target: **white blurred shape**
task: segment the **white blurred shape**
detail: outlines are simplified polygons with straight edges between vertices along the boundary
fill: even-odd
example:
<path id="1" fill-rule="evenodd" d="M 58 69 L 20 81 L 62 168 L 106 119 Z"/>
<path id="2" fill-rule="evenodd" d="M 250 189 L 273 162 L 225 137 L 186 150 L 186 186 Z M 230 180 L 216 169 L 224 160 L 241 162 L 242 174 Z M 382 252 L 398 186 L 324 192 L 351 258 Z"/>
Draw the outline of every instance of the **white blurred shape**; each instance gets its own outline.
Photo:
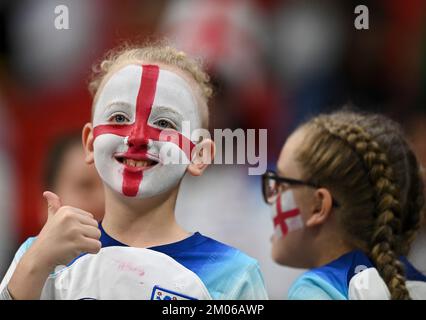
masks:
<path id="1" fill-rule="evenodd" d="M 274 37 L 276 45 L 275 57 L 280 68 L 284 78 L 290 82 L 297 82 L 302 80 L 313 73 L 322 71 L 333 67 L 339 54 L 342 49 L 342 24 L 339 16 L 336 11 L 326 5 L 319 4 L 314 2 L 299 1 L 291 4 L 287 4 L 281 9 L 276 17 L 275 32 L 272 36 Z"/>
<path id="2" fill-rule="evenodd" d="M 269 39 L 266 35 L 265 23 L 264 18 L 259 10 L 252 1 L 242 0 L 227 1 L 221 0 L 180 0 L 171 2 L 166 10 L 162 23 L 161 30 L 177 47 L 191 55 L 201 58 L 216 72 L 233 82 L 245 80 L 249 77 L 258 77 L 261 72 L 260 60 Z"/>

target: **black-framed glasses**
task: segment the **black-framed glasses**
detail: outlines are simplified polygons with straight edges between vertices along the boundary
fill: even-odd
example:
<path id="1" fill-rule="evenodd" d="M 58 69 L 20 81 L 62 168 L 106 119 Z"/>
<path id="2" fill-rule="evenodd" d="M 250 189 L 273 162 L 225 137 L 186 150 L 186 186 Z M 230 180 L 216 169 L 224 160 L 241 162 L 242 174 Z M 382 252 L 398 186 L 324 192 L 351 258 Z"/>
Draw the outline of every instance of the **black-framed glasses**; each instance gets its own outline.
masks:
<path id="1" fill-rule="evenodd" d="M 293 186 L 306 186 L 314 188 L 321 188 L 318 184 L 310 181 L 306 181 L 290 178 L 280 176 L 275 172 L 271 170 L 267 170 L 262 176 L 262 191 L 264 199 L 267 204 L 273 204 L 278 196 L 280 194 L 286 190 Z M 333 197 L 333 207 L 339 207 L 338 203 Z"/>

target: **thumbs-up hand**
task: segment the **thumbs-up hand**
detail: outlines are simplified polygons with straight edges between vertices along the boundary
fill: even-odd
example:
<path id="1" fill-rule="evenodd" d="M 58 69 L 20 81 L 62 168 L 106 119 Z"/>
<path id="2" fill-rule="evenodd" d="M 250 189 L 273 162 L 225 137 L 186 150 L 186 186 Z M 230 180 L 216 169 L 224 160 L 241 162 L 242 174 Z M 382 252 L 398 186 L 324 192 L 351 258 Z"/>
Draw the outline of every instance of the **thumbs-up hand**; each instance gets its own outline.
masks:
<path id="1" fill-rule="evenodd" d="M 46 200 L 48 205 L 48 219 L 33 245 L 30 251 L 36 252 L 40 264 L 51 270 L 58 265 L 66 265 L 82 253 L 97 253 L 102 248 L 99 239 L 101 235 L 97 222 L 91 213 L 69 206 L 62 206 L 60 199 L 57 195 L 52 192 L 44 192 L 43 196 Z"/>
<path id="2" fill-rule="evenodd" d="M 57 195 L 52 192 L 47 191 L 43 193 L 43 197 L 46 199 L 48 207 L 48 218 L 49 218 L 53 217 L 55 213 L 59 210 L 62 205 L 60 199 Z"/>

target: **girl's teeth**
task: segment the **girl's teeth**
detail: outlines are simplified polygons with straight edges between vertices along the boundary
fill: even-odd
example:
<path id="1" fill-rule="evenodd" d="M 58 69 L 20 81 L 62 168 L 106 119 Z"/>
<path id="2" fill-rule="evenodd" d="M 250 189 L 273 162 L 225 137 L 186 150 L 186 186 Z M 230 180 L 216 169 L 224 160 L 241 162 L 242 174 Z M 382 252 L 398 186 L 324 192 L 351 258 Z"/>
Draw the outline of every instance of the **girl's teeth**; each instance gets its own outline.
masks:
<path id="1" fill-rule="evenodd" d="M 137 161 L 130 159 L 126 159 L 122 162 L 127 165 L 129 166 L 136 167 L 144 167 L 148 165 L 148 163 L 147 161 L 135 160 Z"/>

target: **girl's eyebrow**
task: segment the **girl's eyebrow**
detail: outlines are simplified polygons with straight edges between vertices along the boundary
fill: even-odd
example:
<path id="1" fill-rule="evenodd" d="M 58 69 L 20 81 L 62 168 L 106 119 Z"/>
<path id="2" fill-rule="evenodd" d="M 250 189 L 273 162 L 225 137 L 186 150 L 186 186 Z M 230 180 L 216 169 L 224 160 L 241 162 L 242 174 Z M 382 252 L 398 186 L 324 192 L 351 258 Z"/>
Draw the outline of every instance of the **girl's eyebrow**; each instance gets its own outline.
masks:
<path id="1" fill-rule="evenodd" d="M 164 113 L 171 114 L 176 117 L 179 119 L 177 120 L 183 120 L 183 116 L 179 112 L 172 108 L 164 106 L 157 106 L 151 110 L 153 115 L 157 115 L 160 113 Z"/>
<path id="2" fill-rule="evenodd" d="M 115 101 L 108 103 L 105 108 L 105 110 L 111 109 L 114 106 L 121 106 L 126 108 L 130 108 L 132 107 L 129 103 L 120 101 Z"/>

